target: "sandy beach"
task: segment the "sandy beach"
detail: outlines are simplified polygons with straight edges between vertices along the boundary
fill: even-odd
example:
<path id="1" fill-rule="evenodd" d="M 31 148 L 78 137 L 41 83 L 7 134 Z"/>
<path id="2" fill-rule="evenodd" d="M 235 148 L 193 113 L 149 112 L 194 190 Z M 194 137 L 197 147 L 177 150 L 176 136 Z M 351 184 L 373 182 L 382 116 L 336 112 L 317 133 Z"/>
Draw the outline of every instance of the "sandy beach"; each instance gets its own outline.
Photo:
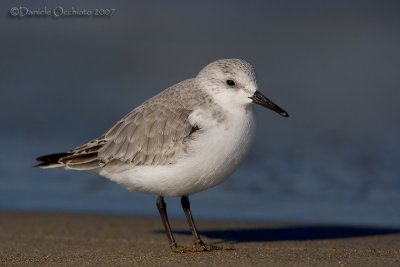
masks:
<path id="1" fill-rule="evenodd" d="M 400 266 L 400 229 L 365 227 L 326 226 L 259 223 L 198 221 L 198 227 L 204 240 L 213 244 L 232 244 L 236 249 L 229 251 L 221 251 L 189 253 L 180 254 L 171 252 L 164 234 L 161 221 L 156 218 L 96 215 L 56 214 L 26 213 L 0 213 L 0 266 L 7 266 L 95 266 L 127 266 L 174 266 L 181 265 L 202 266 L 375 266 L 379 265 L 392 266 Z M 191 235 L 184 220 L 172 220 L 172 226 L 175 231 L 177 240 L 180 245 L 191 245 Z"/>

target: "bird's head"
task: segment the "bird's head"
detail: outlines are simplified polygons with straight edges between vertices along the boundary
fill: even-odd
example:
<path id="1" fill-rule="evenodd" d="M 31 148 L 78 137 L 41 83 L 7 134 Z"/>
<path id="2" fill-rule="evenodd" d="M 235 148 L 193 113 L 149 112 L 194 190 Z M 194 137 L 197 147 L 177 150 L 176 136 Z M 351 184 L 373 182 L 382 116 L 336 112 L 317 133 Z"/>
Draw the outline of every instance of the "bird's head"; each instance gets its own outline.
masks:
<path id="1" fill-rule="evenodd" d="M 197 82 L 204 88 L 212 94 L 216 101 L 224 104 L 224 106 L 241 106 L 245 107 L 252 103 L 258 104 L 268 108 L 276 112 L 285 117 L 289 117 L 288 113 L 267 98 L 258 90 L 255 71 L 251 64 L 241 59 L 220 59 L 209 64 L 200 71 L 196 78 Z"/>

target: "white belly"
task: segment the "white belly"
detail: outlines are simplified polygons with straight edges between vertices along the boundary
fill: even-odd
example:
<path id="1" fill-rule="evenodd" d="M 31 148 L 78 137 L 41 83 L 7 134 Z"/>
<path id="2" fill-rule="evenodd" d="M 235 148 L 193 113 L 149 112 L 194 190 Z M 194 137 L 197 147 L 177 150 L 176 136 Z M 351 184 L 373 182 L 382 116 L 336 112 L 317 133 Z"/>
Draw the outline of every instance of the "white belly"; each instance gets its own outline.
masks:
<path id="1" fill-rule="evenodd" d="M 111 171 L 106 169 L 100 171 L 100 174 L 114 181 L 123 185 L 129 189 L 135 191 L 155 194 L 163 196 L 178 196 L 189 195 L 215 186 L 223 182 L 230 177 L 233 172 L 238 168 L 248 152 L 253 137 L 254 127 L 254 118 L 251 109 L 233 114 L 231 114 L 224 122 L 202 131 L 190 146 L 190 151 L 175 164 L 159 166 L 136 166 L 121 172 L 115 170 Z"/>

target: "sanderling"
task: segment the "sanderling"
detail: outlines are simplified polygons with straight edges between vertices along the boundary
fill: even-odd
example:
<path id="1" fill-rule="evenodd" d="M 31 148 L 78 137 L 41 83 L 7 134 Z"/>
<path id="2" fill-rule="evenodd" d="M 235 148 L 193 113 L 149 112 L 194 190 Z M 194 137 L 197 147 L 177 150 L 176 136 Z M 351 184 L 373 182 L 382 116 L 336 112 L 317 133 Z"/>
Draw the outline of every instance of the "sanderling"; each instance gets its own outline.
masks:
<path id="1" fill-rule="evenodd" d="M 46 155 L 38 158 L 40 168 L 61 168 L 77 170 L 91 170 L 124 186 L 130 190 L 158 195 L 156 204 L 162 219 L 171 248 L 175 251 L 185 251 L 185 248 L 177 245 L 169 224 L 164 197 L 181 197 L 181 204 L 192 232 L 195 244 L 193 248 L 197 251 L 207 251 L 219 248 L 208 245 L 201 240 L 192 217 L 188 196 L 215 186 L 225 181 L 237 169 L 249 150 L 254 132 L 254 117 L 251 103 L 260 104 L 288 118 L 288 113 L 272 102 L 258 91 L 254 69 L 248 62 L 238 59 L 222 59 L 211 63 L 202 69 L 195 78 L 185 80 L 166 89 L 143 103 L 120 120 L 108 131 L 100 137 L 66 152 Z"/>

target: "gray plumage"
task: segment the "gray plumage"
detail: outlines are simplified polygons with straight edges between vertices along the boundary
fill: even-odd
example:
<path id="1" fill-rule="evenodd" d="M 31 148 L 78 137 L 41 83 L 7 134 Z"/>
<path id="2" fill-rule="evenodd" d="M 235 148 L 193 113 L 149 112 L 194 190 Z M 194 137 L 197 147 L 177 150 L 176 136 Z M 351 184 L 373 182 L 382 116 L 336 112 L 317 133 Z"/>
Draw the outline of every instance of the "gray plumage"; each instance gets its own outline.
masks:
<path id="1" fill-rule="evenodd" d="M 200 105 L 212 105 L 212 99 L 203 91 L 196 89 L 195 79 L 190 79 L 181 82 L 163 91 L 136 108 L 115 124 L 110 130 L 100 137 L 74 149 L 68 152 L 48 155 L 38 158 L 42 162 L 38 166 L 43 168 L 64 167 L 68 169 L 85 170 L 93 170 L 107 165 L 124 163 L 135 166 L 142 165 L 161 165 L 172 164 L 181 155 L 186 152 L 187 143 L 193 133 L 199 129 L 196 125 L 192 125 L 189 121 L 189 114 Z"/>

